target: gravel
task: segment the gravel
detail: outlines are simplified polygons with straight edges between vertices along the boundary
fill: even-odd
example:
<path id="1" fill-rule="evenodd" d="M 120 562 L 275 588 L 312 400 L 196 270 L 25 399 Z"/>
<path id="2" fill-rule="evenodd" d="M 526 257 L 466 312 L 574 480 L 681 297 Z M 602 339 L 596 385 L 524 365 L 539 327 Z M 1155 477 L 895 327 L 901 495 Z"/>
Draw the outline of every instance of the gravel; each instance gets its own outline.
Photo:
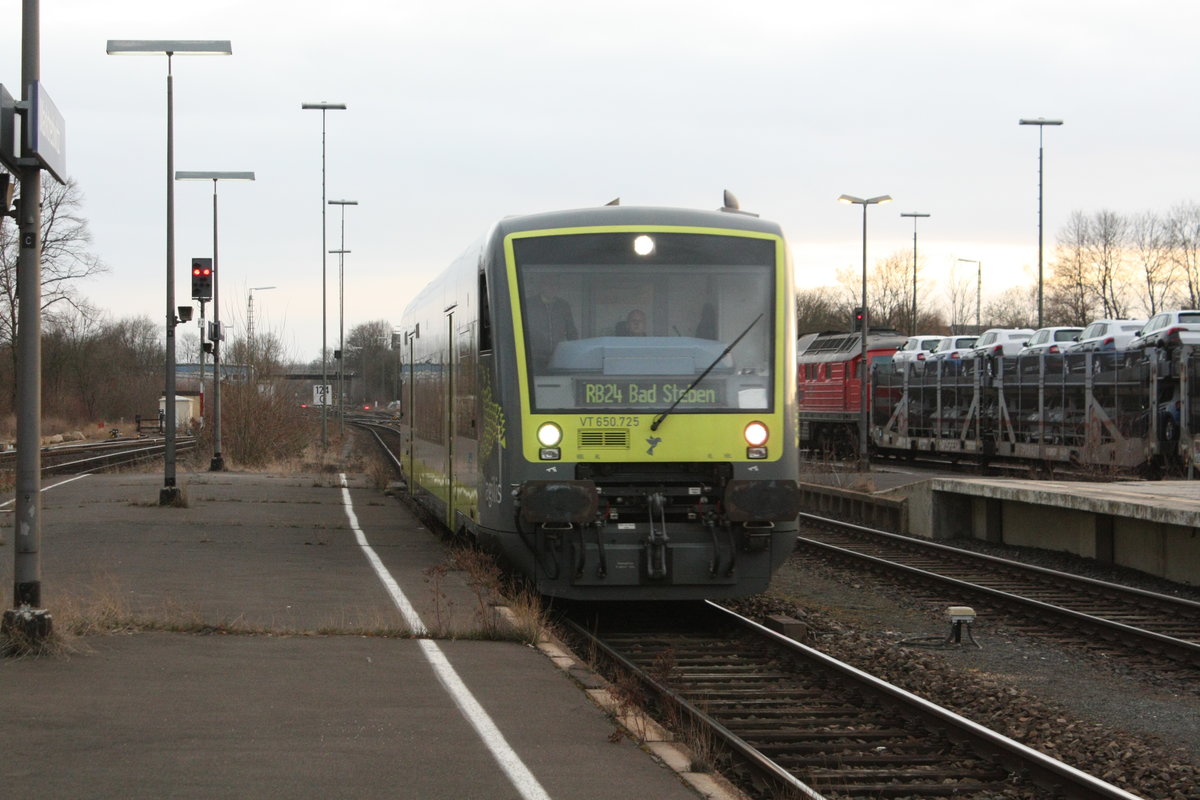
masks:
<path id="1" fill-rule="evenodd" d="M 777 574 L 768 592 L 734 605 L 741 613 L 760 618 L 770 614 L 787 614 L 808 623 L 810 634 L 808 644 L 1144 798 L 1187 800 L 1200 799 L 1200 680 L 1182 682 L 1107 661 L 1090 651 L 1060 645 L 1007 629 L 977 606 L 979 617 L 971 629 L 982 650 L 967 643 L 940 648 L 932 646 L 949 632 L 945 604 L 914 601 L 896 581 L 850 571 L 795 554 Z M 1138 584 L 1159 591 L 1168 588 L 1183 596 L 1200 597 L 1195 589 L 1177 586 L 1061 554 L 985 546 L 989 553 L 1087 574 L 1098 579 Z M 986 549 L 981 543 L 972 543 L 972 549 Z"/>

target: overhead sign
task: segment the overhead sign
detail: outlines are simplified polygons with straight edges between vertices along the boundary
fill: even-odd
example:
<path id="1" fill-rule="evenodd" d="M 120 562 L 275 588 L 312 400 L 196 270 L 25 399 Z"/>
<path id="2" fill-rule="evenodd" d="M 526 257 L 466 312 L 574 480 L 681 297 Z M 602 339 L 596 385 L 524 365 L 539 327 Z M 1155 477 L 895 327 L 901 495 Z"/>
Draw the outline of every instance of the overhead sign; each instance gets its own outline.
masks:
<path id="1" fill-rule="evenodd" d="M 35 158 L 40 165 L 61 183 L 65 183 L 65 121 L 39 81 L 34 81 L 29 94 L 32 104 L 26 118 L 24 142 L 24 155 Z"/>
<path id="2" fill-rule="evenodd" d="M 17 111 L 14 99 L 2 84 L 0 86 L 0 162 L 11 172 L 15 173 L 18 168 L 17 135 L 16 131 Z"/>

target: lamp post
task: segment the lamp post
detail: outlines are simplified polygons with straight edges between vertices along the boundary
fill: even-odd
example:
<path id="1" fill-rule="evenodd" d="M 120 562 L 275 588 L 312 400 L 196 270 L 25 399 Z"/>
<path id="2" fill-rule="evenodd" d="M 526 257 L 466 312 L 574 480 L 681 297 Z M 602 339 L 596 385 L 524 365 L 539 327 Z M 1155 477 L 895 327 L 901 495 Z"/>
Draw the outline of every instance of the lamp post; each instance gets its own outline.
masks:
<path id="1" fill-rule="evenodd" d="M 52 634 L 52 617 L 42 605 L 41 579 L 42 503 L 40 431 L 42 408 L 41 291 L 42 269 L 42 165 L 35 160 L 24 164 L 9 162 L 18 158 L 6 141 L 0 149 L 0 158 L 12 175 L 5 175 L 0 199 L 0 227 L 11 214 L 18 228 L 16 283 L 20 302 L 17 311 L 18 318 L 16 394 L 17 431 L 13 537 L 13 608 L 0 614 L 0 632 L 15 642 L 41 643 Z M 34 104 L 40 82 L 40 3 L 36 0 L 23 0 L 21 24 L 21 79 L 24 102 Z M 13 180 L 20 182 L 22 203 L 11 211 Z M 13 99 L 4 92 L 6 104 Z"/>
<path id="2" fill-rule="evenodd" d="M 837 200 L 843 203 L 861 205 L 863 209 L 862 266 L 861 302 L 863 318 L 860 328 L 860 358 L 861 368 L 860 385 L 861 389 L 860 400 L 860 438 L 859 445 L 860 467 L 863 471 L 869 471 L 868 427 L 869 423 L 868 394 L 868 379 L 869 375 L 868 362 L 867 339 L 870 316 L 867 303 L 867 209 L 869 205 L 891 202 L 892 198 L 888 194 L 865 199 L 843 194 Z"/>
<path id="3" fill-rule="evenodd" d="M 167 56 L 167 143 L 166 166 L 166 342 L 164 432 L 164 484 L 160 492 L 160 506 L 179 502 L 180 493 L 176 483 L 176 418 L 175 395 L 176 376 L 175 327 L 179 321 L 176 316 L 174 272 L 174 162 L 172 57 L 176 55 L 230 55 L 232 51 L 229 40 L 108 40 L 106 51 L 109 55 L 162 54 Z"/>
<path id="4" fill-rule="evenodd" d="M 277 286 L 260 286 L 258 287 L 252 287 L 248 290 L 247 315 L 247 345 L 248 357 L 252 363 L 256 356 L 255 352 L 254 331 L 254 292 L 275 289 Z"/>
<path id="5" fill-rule="evenodd" d="M 220 180 L 254 181 L 255 177 L 253 172 L 245 171 L 238 172 L 218 171 L 180 171 L 175 173 L 176 180 L 211 180 L 213 185 L 213 266 L 212 275 L 213 325 L 214 335 L 210 337 L 213 343 L 213 373 L 214 377 L 213 406 L 213 434 L 214 452 L 210 464 L 210 471 L 224 471 L 224 461 L 222 453 L 221 418 L 221 382 L 220 353 L 223 336 L 219 313 L 219 284 L 221 271 L 219 267 L 218 228 L 218 198 L 217 185 Z"/>
<path id="6" fill-rule="evenodd" d="M 912 296 L 912 305 L 910 335 L 917 336 L 917 274 L 918 270 L 917 229 L 917 219 L 930 217 L 930 213 L 902 212 L 899 216 L 913 218 L 914 222 L 913 249 L 913 273 Z"/>
<path id="7" fill-rule="evenodd" d="M 345 229 L 345 206 L 359 204 L 354 200 L 330 200 L 327 204 L 340 206 L 341 212 L 341 229 L 339 250 L 329 252 L 338 254 L 339 264 L 339 331 L 338 388 L 339 410 L 339 436 L 344 437 L 344 366 L 344 256 L 351 252 L 344 247 Z"/>
<path id="8" fill-rule="evenodd" d="M 977 265 L 977 296 L 975 325 L 977 334 L 980 333 L 981 325 L 981 296 L 982 270 L 981 261 L 972 259 L 957 258 L 957 262 L 974 263 Z"/>
<path id="9" fill-rule="evenodd" d="M 343 103 L 315 102 L 317 103 L 302 103 L 302 110 L 320 110 L 322 119 L 321 138 L 322 190 L 321 196 L 322 220 L 322 235 L 321 239 L 322 261 L 321 275 L 322 285 L 322 384 L 323 400 L 321 413 L 322 427 L 322 448 L 328 448 L 328 408 L 329 402 L 327 352 L 327 320 L 326 237 L 326 116 L 327 110 L 346 110 L 347 106 Z"/>
<path id="10" fill-rule="evenodd" d="M 1045 126 L 1062 126 L 1063 120 L 1036 119 L 1019 119 L 1019 125 L 1034 125 L 1038 127 L 1039 133 L 1039 181 L 1038 206 L 1038 328 L 1043 327 L 1044 296 L 1043 291 L 1043 244 L 1044 240 L 1043 225 L 1043 135 Z"/>

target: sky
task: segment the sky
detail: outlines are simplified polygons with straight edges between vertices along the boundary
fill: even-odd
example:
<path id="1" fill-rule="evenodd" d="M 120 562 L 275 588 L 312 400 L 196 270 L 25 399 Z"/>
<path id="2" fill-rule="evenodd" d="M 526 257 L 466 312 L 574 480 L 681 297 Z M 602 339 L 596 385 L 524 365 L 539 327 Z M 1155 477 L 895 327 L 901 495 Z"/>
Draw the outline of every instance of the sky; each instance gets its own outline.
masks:
<path id="1" fill-rule="evenodd" d="M 504 216 L 606 204 L 718 208 L 726 188 L 749 210 L 781 224 L 791 245 L 798 287 L 833 285 L 837 269 L 862 269 L 862 209 L 836 203 L 838 195 L 891 195 L 895 202 L 868 210 L 868 260 L 912 249 L 914 212 L 931 214 L 917 225 L 924 302 L 945 303 L 938 289 L 960 258 L 982 261 L 984 298 L 1018 283 L 1037 283 L 1038 128 L 1018 125 L 1020 118 L 1062 119 L 1064 126 L 1045 129 L 1045 236 L 1048 263 L 1056 234 L 1074 211 L 1161 212 L 1197 198 L 1192 183 L 1200 173 L 1200 111 L 1192 86 L 1200 75 L 1200 5 L 1182 2 L 902 2 L 813 3 L 800 0 L 571 0 L 465 0 L 387 4 L 365 0 L 212 0 L 196 5 L 165 0 L 61 0 L 41 3 L 41 80 L 66 122 L 66 171 L 80 184 L 94 252 L 110 269 L 79 289 L 111 318 L 165 316 L 166 56 L 107 56 L 108 39 L 220 39 L 232 42 L 233 56 L 173 58 L 176 170 L 254 171 L 256 182 L 218 184 L 221 317 L 241 329 L 250 287 L 275 286 L 255 293 L 255 327 L 274 331 L 297 361 L 320 357 L 324 294 L 327 343 L 337 346 L 339 282 L 345 291 L 344 329 L 378 319 L 398 326 L 402 310 L 426 282 Z M 212 251 L 212 182 L 176 183 L 176 284 L 180 304 L 187 300 L 189 259 Z M 21 2 L 0 2 L 0 84 L 20 96 Z M 340 208 L 328 205 L 326 250 L 349 249 L 341 282 L 336 255 L 327 257 L 322 293 L 322 114 L 300 106 L 319 101 L 345 103 L 348 110 L 325 112 L 325 199 L 349 199 L 342 249 Z"/>

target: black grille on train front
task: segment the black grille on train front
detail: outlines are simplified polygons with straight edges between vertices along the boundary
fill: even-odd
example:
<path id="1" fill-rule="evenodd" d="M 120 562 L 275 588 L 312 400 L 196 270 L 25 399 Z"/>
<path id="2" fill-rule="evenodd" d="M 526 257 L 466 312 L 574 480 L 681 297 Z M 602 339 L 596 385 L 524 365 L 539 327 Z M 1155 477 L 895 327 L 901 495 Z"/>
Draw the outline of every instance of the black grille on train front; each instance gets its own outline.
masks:
<path id="1" fill-rule="evenodd" d="M 730 464 L 710 463 L 695 464 L 685 463 L 605 464 L 578 464 L 576 471 L 577 479 L 594 481 L 598 491 L 599 513 L 610 522 L 649 522 L 652 505 L 660 502 L 666 521 L 685 521 L 701 519 L 710 511 L 716 511 L 724 495 L 726 482 L 733 476 Z"/>

